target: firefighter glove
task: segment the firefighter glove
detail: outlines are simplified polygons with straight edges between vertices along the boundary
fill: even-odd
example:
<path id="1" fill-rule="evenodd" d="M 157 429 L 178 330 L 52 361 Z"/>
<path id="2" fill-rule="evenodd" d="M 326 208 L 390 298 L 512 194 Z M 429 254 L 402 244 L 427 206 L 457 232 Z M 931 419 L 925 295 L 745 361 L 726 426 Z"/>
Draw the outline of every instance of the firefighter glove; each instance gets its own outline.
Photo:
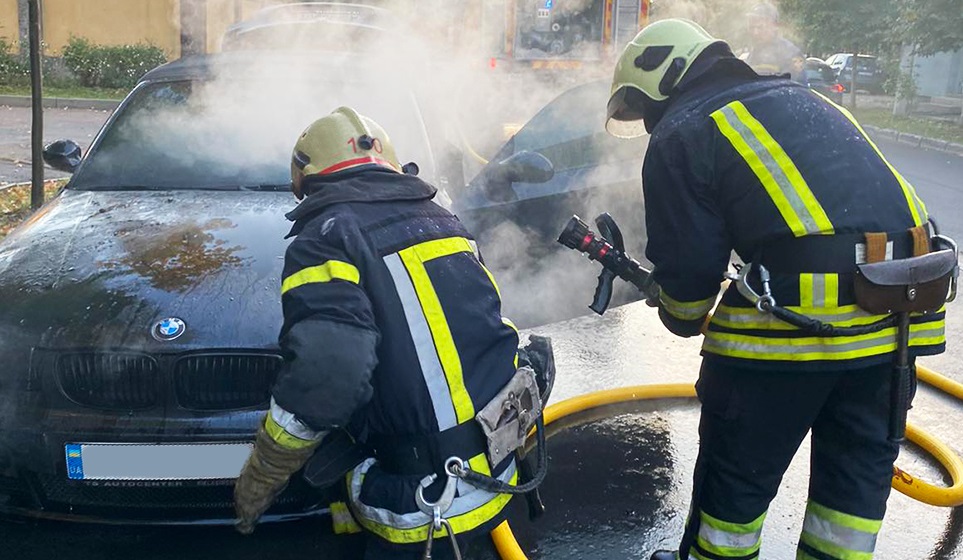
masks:
<path id="1" fill-rule="evenodd" d="M 318 444 L 313 441 L 311 445 L 292 448 L 281 445 L 270 436 L 262 425 L 257 434 L 254 449 L 235 484 L 234 502 L 237 519 L 235 527 L 241 534 L 250 534 L 261 515 L 268 509 L 286 486 L 290 477 L 301 468 L 311 456 Z"/>

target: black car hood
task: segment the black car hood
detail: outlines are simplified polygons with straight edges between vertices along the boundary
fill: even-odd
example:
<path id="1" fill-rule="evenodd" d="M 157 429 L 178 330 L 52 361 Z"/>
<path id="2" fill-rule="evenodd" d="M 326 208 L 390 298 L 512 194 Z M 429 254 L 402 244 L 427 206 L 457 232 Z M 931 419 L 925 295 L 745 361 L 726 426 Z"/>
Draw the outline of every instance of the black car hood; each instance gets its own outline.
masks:
<path id="1" fill-rule="evenodd" d="M 273 346 L 281 325 L 280 278 L 286 244 L 283 238 L 289 225 L 283 215 L 295 205 L 290 193 L 221 191 L 99 192 L 67 190 L 0 244 L 0 359 L 8 359 L 34 346 L 139 349 L 162 352 L 201 348 L 261 348 Z M 172 317 L 181 319 L 187 327 L 183 335 L 172 341 L 155 340 L 150 331 L 157 322 Z"/>

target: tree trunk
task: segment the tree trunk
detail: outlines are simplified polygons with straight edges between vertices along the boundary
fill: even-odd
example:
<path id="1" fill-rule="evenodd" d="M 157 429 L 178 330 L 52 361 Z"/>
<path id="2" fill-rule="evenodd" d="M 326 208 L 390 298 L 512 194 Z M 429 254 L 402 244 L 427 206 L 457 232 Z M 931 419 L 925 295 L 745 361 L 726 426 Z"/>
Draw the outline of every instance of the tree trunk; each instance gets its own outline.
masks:
<path id="1" fill-rule="evenodd" d="M 900 75 L 898 76 L 893 110 L 893 116 L 905 116 L 910 113 L 914 95 L 909 95 L 903 80 L 909 80 L 910 85 L 914 83 L 914 78 L 916 46 L 906 47 L 905 44 L 901 48 L 901 62 L 899 66 Z"/>
<path id="2" fill-rule="evenodd" d="M 30 0 L 17 0 L 18 26 L 18 46 L 20 55 L 26 58 L 29 51 L 29 31 L 30 27 L 29 20 L 29 4 Z"/>
<path id="3" fill-rule="evenodd" d="M 851 94 L 850 109 L 855 112 L 857 105 L 856 79 L 858 68 L 858 49 L 854 49 L 853 53 L 852 64 L 850 91 Z"/>

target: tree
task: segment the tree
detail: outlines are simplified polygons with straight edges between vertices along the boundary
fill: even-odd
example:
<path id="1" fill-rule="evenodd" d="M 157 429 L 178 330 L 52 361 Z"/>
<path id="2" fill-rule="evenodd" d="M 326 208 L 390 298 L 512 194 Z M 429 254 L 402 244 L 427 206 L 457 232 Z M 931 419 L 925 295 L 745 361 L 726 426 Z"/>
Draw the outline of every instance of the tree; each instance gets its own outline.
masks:
<path id="1" fill-rule="evenodd" d="M 892 53 L 900 45 L 900 39 L 892 32 L 899 17 L 899 1 L 892 0 L 783 0 L 780 4 L 784 17 L 793 23 L 804 37 L 809 53 L 830 53 L 846 49 L 855 53 L 856 46 L 864 53 Z M 923 3 L 929 0 L 918 0 Z"/>
<path id="2" fill-rule="evenodd" d="M 916 45 L 916 53 L 923 56 L 945 51 L 953 51 L 963 47 L 963 0 L 903 0 L 898 29 L 907 43 Z"/>

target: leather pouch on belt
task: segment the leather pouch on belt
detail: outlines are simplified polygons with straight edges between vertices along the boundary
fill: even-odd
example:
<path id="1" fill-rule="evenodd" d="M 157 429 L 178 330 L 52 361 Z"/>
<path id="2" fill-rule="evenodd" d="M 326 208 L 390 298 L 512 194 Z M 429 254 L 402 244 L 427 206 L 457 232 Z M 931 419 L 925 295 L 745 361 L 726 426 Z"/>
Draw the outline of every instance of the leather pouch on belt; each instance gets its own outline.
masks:
<path id="1" fill-rule="evenodd" d="M 537 419 L 543 413 L 534 371 L 528 366 L 520 367 L 509 382 L 475 417 L 487 440 L 487 455 L 491 465 L 496 465 L 506 458 L 509 454 L 523 446 L 529 432 Z"/>
<path id="2" fill-rule="evenodd" d="M 951 282 L 957 265 L 957 254 L 951 250 L 941 250 L 920 256 L 858 265 L 855 277 L 855 297 L 859 307 L 871 313 L 882 314 L 905 312 L 932 312 L 938 310 L 946 301 Z"/>

